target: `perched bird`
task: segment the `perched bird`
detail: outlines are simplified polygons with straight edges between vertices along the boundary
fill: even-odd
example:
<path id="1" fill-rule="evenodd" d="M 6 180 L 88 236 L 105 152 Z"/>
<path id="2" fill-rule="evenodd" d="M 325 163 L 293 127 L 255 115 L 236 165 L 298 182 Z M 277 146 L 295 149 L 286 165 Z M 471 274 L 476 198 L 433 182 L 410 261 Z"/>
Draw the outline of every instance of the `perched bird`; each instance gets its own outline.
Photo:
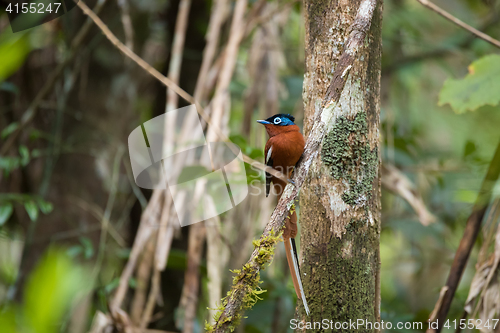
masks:
<path id="1" fill-rule="evenodd" d="M 299 131 L 299 127 L 294 123 L 295 118 L 288 114 L 277 114 L 265 120 L 258 120 L 257 122 L 264 125 L 269 136 L 268 140 L 265 147 L 265 161 L 266 165 L 278 170 L 289 178 L 291 177 L 293 170 L 304 150 L 305 143 L 303 135 Z M 295 211 L 291 211 L 285 221 L 285 227 L 283 236 L 288 264 L 291 272 L 294 286 L 298 299 L 302 300 L 307 314 L 309 315 L 309 310 L 304 293 L 299 270 L 297 252 L 294 239 L 297 234 L 297 215 Z M 286 185 L 286 182 L 266 172 L 266 197 L 269 196 L 271 181 L 279 201 Z"/>

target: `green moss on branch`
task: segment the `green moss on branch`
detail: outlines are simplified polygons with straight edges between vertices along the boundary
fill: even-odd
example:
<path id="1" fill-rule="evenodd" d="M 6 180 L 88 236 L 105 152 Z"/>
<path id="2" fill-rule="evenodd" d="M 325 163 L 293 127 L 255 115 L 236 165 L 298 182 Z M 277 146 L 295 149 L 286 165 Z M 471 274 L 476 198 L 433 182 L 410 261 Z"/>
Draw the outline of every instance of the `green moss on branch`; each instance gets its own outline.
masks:
<path id="1" fill-rule="evenodd" d="M 257 253 L 253 261 L 246 263 L 241 270 L 234 270 L 230 272 L 237 274 L 233 278 L 232 288 L 222 300 L 221 305 L 217 307 L 217 312 L 214 316 L 215 325 L 211 325 L 206 321 L 204 329 L 208 332 L 215 332 L 224 326 L 224 331 L 233 332 L 239 324 L 242 318 L 244 311 L 253 307 L 257 301 L 261 299 L 259 295 L 267 291 L 260 288 L 260 270 L 265 269 L 266 264 L 270 264 L 274 255 L 275 246 L 281 239 L 282 231 L 276 235 L 272 229 L 269 235 L 253 241 L 254 249 Z M 229 300 L 237 300 L 233 302 L 237 307 L 234 312 L 234 316 L 226 316 L 224 312 L 228 304 Z"/>

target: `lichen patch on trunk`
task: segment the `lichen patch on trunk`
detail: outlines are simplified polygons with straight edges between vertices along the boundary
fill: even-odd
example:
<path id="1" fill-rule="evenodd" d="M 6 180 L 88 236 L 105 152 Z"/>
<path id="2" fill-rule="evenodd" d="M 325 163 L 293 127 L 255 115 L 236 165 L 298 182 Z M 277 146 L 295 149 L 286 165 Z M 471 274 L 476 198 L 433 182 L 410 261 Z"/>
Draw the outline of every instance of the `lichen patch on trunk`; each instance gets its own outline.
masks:
<path id="1" fill-rule="evenodd" d="M 354 206 L 364 206 L 371 197 L 373 186 L 373 181 L 377 177 L 378 163 L 378 146 L 372 149 L 368 140 L 368 129 L 365 112 L 361 111 L 352 119 L 342 116 L 337 119 L 332 130 L 328 133 L 323 142 L 321 153 L 321 157 L 324 164 L 330 167 L 330 174 L 335 180 L 345 179 L 349 185 L 342 195 L 342 200 L 347 204 Z"/>

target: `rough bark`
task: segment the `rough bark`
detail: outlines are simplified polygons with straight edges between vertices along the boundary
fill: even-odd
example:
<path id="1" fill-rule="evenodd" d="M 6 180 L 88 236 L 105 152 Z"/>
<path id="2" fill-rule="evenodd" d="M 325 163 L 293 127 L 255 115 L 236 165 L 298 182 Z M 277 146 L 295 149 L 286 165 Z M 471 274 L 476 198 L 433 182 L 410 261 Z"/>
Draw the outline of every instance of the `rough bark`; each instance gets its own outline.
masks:
<path id="1" fill-rule="evenodd" d="M 362 319 L 373 323 L 379 320 L 379 278 L 380 192 L 380 156 L 379 133 L 382 1 L 377 2 L 370 29 L 362 41 L 354 49 L 358 52 L 355 56 L 343 50 L 352 48 L 351 42 L 357 40 L 356 34 L 363 29 L 364 20 L 355 20 L 361 0 L 324 1 L 320 0 L 304 0 L 306 32 L 306 72 L 304 80 L 303 96 L 305 112 L 304 129 L 306 137 L 310 133 L 325 96 L 327 100 L 338 100 L 318 155 L 314 159 L 301 192 L 300 203 L 301 245 L 302 254 L 301 271 L 305 292 L 312 314 L 308 318 L 299 302 L 297 318 L 307 332 L 317 331 L 309 323 L 320 322 L 324 319 L 334 322 L 346 322 Z M 358 326 L 358 332 L 375 331 Z M 331 331 L 352 331 L 348 329 L 334 329 Z M 336 73 L 342 68 L 340 78 Z"/>

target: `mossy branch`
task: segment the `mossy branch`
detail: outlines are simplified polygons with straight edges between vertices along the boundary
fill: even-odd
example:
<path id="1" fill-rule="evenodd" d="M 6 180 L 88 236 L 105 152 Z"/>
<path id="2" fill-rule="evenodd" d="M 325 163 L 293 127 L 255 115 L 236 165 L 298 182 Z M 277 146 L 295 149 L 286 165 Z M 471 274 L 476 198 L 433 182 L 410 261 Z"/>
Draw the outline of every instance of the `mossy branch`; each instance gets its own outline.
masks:
<path id="1" fill-rule="evenodd" d="M 288 184 L 285 189 L 260 239 L 254 242 L 255 247 L 248 262 L 244 265 L 242 270 L 238 270 L 231 289 L 223 300 L 215 319 L 215 326 L 206 325 L 206 330 L 210 332 L 233 332 L 239 323 L 245 310 L 251 307 L 258 299 L 260 276 L 260 270 L 271 261 L 275 246 L 280 236 L 275 233 L 276 229 L 281 231 L 284 225 L 285 218 L 292 207 L 305 180 L 311 165 L 317 155 L 328 128 L 335 122 L 334 110 L 339 100 L 350 70 L 359 50 L 364 47 L 364 39 L 370 27 L 377 0 L 364 0 L 360 5 L 353 23 L 349 28 L 350 34 L 342 54 L 333 74 L 333 78 L 322 105 L 322 110 L 317 115 L 312 128 L 307 138 L 304 152 L 295 170 L 293 178 L 295 185 Z"/>

